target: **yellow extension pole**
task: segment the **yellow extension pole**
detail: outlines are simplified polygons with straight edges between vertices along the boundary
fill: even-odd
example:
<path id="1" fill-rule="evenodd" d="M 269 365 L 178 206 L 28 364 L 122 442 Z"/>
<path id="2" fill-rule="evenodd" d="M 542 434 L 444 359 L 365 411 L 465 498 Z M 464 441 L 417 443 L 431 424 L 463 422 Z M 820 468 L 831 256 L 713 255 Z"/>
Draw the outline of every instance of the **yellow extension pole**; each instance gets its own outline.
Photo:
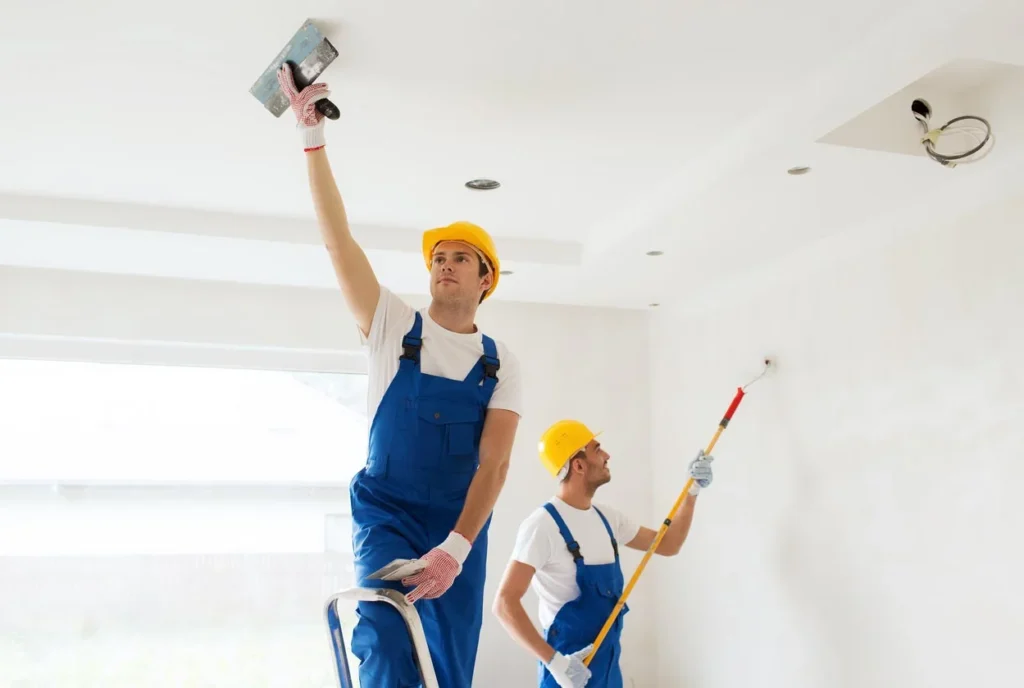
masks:
<path id="1" fill-rule="evenodd" d="M 583 662 L 588 666 L 596 654 L 622 609 L 634 586 L 671 525 L 672 518 L 688 495 L 694 481 L 692 475 L 687 481 L 684 487 L 658 531 L 652 543 L 648 548 L 617 603 L 594 642 L 592 650 Z M 703 453 L 710 455 L 722 433 L 727 426 L 744 395 L 744 388 L 739 388 L 736 395 L 719 425 L 711 441 Z M 766 359 L 766 367 L 770 363 Z"/>

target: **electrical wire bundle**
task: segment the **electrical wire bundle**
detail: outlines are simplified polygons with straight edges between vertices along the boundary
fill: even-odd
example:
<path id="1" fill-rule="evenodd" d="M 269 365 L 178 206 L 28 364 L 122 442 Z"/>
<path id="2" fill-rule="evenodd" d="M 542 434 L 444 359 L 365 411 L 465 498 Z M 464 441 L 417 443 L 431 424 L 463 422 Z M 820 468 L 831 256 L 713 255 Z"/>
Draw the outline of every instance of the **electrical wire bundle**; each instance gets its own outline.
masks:
<path id="1" fill-rule="evenodd" d="M 989 122 L 983 117 L 971 115 L 964 115 L 956 117 L 936 129 L 929 129 L 927 116 L 915 111 L 915 118 L 919 121 L 924 135 L 921 141 L 929 157 L 943 165 L 952 168 L 959 164 L 976 162 L 986 157 L 991 150 L 994 140 Z M 941 137 L 958 135 L 972 138 L 975 145 L 964 152 L 953 154 L 937 153 L 936 145 Z M 981 123 L 982 127 L 967 125 L 958 123 L 972 121 Z"/>

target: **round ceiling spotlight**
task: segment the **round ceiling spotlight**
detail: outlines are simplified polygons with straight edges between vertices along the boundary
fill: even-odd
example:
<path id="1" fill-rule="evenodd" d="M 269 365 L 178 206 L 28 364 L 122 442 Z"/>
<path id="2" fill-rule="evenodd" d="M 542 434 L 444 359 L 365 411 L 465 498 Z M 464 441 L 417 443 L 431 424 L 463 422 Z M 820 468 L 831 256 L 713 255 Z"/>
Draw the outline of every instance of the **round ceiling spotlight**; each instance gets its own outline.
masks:
<path id="1" fill-rule="evenodd" d="M 646 252 L 646 255 L 651 256 L 659 256 L 663 255 L 663 251 L 659 250 L 651 250 Z"/>
<path id="2" fill-rule="evenodd" d="M 515 273 L 511 270 L 500 270 L 499 273 L 501 275 L 511 275 Z"/>
<path id="3" fill-rule="evenodd" d="M 660 304 L 656 302 L 649 304 L 649 307 L 654 308 L 656 308 L 660 306 Z"/>
<path id="4" fill-rule="evenodd" d="M 787 172 L 790 175 L 794 176 L 798 176 L 806 174 L 810 172 L 810 167 L 806 166 L 796 166 L 788 169 Z"/>
<path id="5" fill-rule="evenodd" d="M 480 178 L 482 179 L 474 179 L 465 183 L 465 187 L 475 190 L 492 190 L 500 187 L 500 183 L 495 180 Z"/>

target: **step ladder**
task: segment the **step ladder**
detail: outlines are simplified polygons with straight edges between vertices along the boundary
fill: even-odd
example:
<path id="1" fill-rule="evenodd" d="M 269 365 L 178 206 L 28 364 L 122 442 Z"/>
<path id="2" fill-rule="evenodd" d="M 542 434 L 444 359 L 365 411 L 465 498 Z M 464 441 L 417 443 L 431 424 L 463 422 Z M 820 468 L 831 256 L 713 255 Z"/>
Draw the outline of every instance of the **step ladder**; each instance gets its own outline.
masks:
<path id="1" fill-rule="evenodd" d="M 419 614 L 414 605 L 407 602 L 403 594 L 396 590 L 355 587 L 344 590 L 329 597 L 325 605 L 325 615 L 339 681 L 341 688 L 355 688 L 350 673 L 346 648 L 342 631 L 338 606 L 340 602 L 367 602 L 388 604 L 397 610 L 404 620 L 412 642 L 415 660 L 419 670 L 423 688 L 440 688 L 434 670 L 425 634 Z M 362 688 L 376 688 L 366 686 Z"/>

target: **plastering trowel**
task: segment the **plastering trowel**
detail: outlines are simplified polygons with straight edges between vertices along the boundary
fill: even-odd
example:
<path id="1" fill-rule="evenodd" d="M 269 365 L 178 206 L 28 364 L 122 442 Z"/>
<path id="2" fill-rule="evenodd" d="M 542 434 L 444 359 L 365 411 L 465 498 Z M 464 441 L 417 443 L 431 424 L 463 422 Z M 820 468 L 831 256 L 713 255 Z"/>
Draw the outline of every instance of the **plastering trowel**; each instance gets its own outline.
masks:
<path id="1" fill-rule="evenodd" d="M 263 104 L 276 118 L 289 109 L 289 101 L 280 88 L 276 74 L 278 70 L 285 61 L 290 63 L 296 85 L 299 90 L 314 82 L 334 60 L 338 56 L 338 52 L 330 42 L 320 31 L 311 19 L 307 19 L 298 31 L 277 55 L 250 90 L 254 97 Z M 341 116 L 338 109 L 328 98 L 317 101 L 316 107 L 323 115 L 331 119 L 337 119 Z"/>
<path id="2" fill-rule="evenodd" d="M 369 576 L 370 580 L 399 580 L 419 573 L 426 568 L 426 564 L 418 559 L 409 560 L 407 559 L 397 559 L 383 567 Z"/>

